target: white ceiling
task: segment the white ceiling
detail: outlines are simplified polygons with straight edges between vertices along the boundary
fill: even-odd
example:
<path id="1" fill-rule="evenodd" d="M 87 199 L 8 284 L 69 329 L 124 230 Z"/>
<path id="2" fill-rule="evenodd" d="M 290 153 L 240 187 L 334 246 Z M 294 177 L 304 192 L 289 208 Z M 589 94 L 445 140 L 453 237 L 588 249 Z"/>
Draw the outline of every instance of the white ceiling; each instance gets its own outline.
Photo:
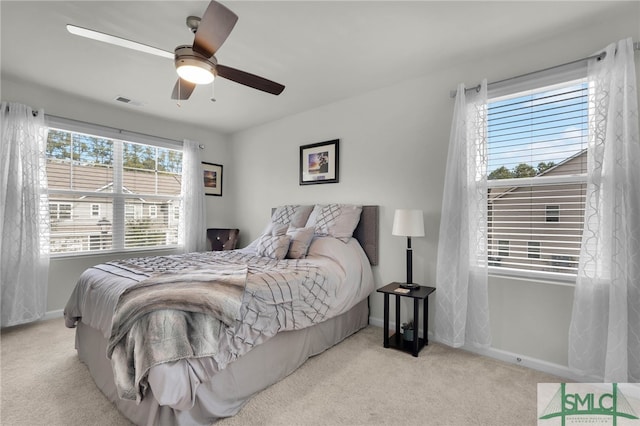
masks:
<path id="1" fill-rule="evenodd" d="M 516 48 L 540 36 L 550 37 L 587 20 L 593 20 L 606 9 L 616 7 L 613 2 L 550 2 L 322 1 L 226 1 L 222 2 L 239 16 L 238 23 L 216 56 L 220 63 L 265 77 L 285 85 L 287 89 L 278 97 L 219 78 L 215 83 L 215 102 L 211 102 L 211 86 L 197 87 L 190 99 L 178 106 L 170 96 L 176 77 L 173 61 L 75 36 L 66 31 L 65 24 L 74 24 L 172 51 L 178 44 L 192 44 L 193 36 L 184 23 L 188 15 L 202 16 L 208 1 L 13 1 L 1 0 L 1 66 L 3 77 L 22 79 L 122 108 L 177 121 L 193 123 L 226 133 L 230 133 L 405 80 L 425 75 L 436 69 L 444 69 L 488 53 Z M 119 95 L 141 102 L 142 106 L 125 105 L 114 100 Z"/>

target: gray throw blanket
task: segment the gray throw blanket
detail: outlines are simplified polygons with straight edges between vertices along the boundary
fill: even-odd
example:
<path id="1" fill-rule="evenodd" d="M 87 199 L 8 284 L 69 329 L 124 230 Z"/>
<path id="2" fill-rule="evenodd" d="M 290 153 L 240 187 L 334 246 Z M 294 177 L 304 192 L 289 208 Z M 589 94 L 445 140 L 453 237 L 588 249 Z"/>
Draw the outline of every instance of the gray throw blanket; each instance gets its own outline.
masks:
<path id="1" fill-rule="evenodd" d="M 165 272 L 152 276 L 130 287 L 121 294 L 115 310 L 111 334 L 106 354 L 111 360 L 118 392 L 120 398 L 140 401 L 148 386 L 147 375 L 150 368 L 160 363 L 186 358 L 216 355 L 224 326 L 235 321 L 239 314 L 247 277 L 247 266 L 236 264 L 210 265 L 204 268 Z"/>

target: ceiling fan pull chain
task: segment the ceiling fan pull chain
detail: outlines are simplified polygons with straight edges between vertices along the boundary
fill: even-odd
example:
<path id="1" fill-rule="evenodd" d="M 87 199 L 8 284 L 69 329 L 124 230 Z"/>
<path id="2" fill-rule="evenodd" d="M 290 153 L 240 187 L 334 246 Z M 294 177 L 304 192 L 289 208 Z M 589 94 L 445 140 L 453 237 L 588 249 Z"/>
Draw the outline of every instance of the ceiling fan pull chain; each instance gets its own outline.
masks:
<path id="1" fill-rule="evenodd" d="M 177 83 L 178 85 L 178 93 L 177 106 L 180 107 L 181 107 L 180 98 L 181 100 L 180 92 L 181 86 L 181 82 L 179 78 Z"/>
<path id="2" fill-rule="evenodd" d="M 215 93 L 214 84 L 215 86 L 215 79 L 214 82 L 211 83 L 212 90 L 211 99 L 210 97 L 211 102 L 216 102 Z"/>

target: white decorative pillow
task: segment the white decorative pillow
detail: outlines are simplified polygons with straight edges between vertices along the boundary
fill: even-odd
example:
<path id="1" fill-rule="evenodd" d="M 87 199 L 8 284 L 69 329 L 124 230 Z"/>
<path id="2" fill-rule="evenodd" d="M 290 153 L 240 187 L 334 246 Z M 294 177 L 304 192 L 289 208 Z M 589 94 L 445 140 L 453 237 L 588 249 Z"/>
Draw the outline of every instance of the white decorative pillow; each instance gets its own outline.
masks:
<path id="1" fill-rule="evenodd" d="M 284 235 L 286 234 L 289 227 L 289 225 L 272 222 L 271 221 L 265 230 L 264 229 L 263 235 L 280 236 Z"/>
<path id="2" fill-rule="evenodd" d="M 346 242 L 352 237 L 353 232 L 359 223 L 362 206 L 358 205 L 344 204 L 329 204 L 325 205 L 315 205 L 314 208 L 307 221 L 306 227 L 314 227 L 316 236 L 332 236 Z"/>
<path id="3" fill-rule="evenodd" d="M 267 257 L 280 260 L 285 258 L 288 251 L 291 237 L 287 235 L 275 236 L 267 235 L 263 235 L 258 241 L 256 249 L 257 256 Z"/>
<path id="4" fill-rule="evenodd" d="M 286 225 L 291 225 L 297 228 L 304 227 L 310 214 L 315 206 L 311 205 L 285 205 L 277 208 L 272 215 L 271 220 L 272 222 Z"/>
<path id="5" fill-rule="evenodd" d="M 314 236 L 314 227 L 302 228 L 297 228 L 289 226 L 287 233 L 291 238 L 289 249 L 287 254 L 287 258 L 294 259 L 301 259 L 306 257 L 309 247 Z"/>

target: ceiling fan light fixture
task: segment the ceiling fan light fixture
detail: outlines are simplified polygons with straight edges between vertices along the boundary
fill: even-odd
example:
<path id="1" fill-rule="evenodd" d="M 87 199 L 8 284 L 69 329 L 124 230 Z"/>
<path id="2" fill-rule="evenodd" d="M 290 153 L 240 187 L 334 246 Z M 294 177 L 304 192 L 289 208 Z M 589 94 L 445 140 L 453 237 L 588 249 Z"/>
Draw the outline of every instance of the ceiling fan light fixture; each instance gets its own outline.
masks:
<path id="1" fill-rule="evenodd" d="M 205 66 L 207 64 L 183 64 L 177 67 L 177 73 L 182 79 L 186 80 L 195 84 L 208 84 L 212 83 L 214 79 L 214 75 L 213 70 Z"/>
<path id="2" fill-rule="evenodd" d="M 175 51 L 175 65 L 177 73 L 181 78 L 195 84 L 208 84 L 212 83 L 215 77 L 215 67 L 217 62 L 214 57 L 210 58 L 206 58 L 198 53 L 194 52 L 191 46 L 178 46 Z"/>

